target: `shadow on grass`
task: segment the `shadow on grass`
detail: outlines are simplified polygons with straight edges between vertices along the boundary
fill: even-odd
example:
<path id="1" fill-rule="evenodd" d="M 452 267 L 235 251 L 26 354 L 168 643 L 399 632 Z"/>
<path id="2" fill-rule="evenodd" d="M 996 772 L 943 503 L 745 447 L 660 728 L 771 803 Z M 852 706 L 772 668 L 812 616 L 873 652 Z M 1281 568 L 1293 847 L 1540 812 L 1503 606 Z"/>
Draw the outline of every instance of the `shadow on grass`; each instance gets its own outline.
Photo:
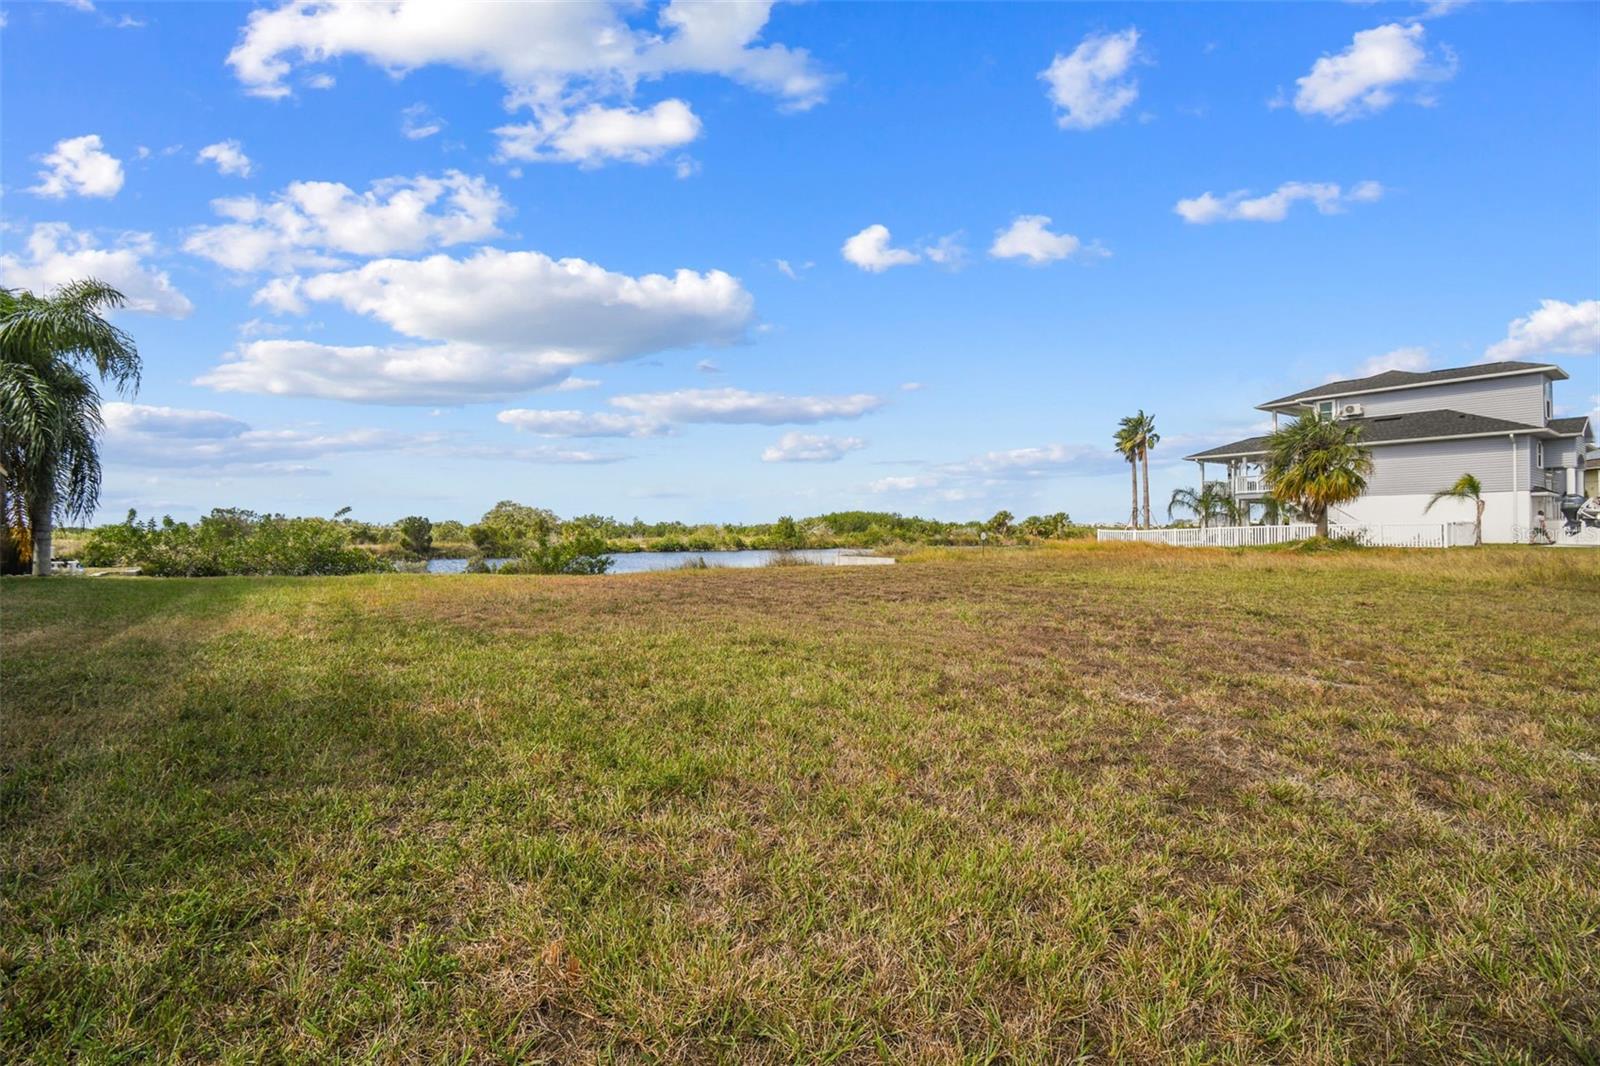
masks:
<path id="1" fill-rule="evenodd" d="M 262 983 L 294 979 L 296 962 L 276 955 L 285 947 L 340 956 L 311 1000 L 295 1007 L 303 1023 L 333 1033 L 444 1007 L 426 993 L 452 964 L 416 915 L 448 909 L 417 886 L 431 879 L 429 848 L 409 836 L 407 814 L 418 796 L 447 790 L 468 755 L 443 722 L 414 713 L 413 677 L 350 654 L 336 599 L 313 613 L 285 611 L 275 581 L 73 581 L 4 588 L 8 635 L 4 665 L 5 713 L 0 728 L 0 829 L 9 841 L 0 868 L 6 888 L 0 923 L 0 1048 L 27 1058 L 103 1058 L 162 1053 L 180 1045 L 206 1058 L 217 1051 L 191 1042 L 196 1026 L 220 1022 L 238 997 L 278 996 Z"/>

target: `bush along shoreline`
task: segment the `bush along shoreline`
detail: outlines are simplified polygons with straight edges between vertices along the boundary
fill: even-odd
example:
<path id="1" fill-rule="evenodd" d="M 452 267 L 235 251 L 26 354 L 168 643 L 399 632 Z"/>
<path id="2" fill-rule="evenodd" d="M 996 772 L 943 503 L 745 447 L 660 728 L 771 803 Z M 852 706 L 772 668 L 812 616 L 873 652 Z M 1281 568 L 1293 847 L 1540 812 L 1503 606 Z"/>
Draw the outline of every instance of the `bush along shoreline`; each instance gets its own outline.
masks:
<path id="1" fill-rule="evenodd" d="M 194 523 L 141 518 L 132 510 L 123 522 L 62 537 L 60 557 L 73 557 L 88 567 L 130 567 L 148 576 L 328 575 L 421 570 L 429 559 L 466 558 L 468 572 L 491 572 L 488 559 L 506 559 L 493 572 L 504 574 L 602 574 L 612 567 L 612 556 L 637 552 L 789 551 L 826 548 L 896 550 L 1078 539 L 1093 536 L 1091 527 L 1075 525 L 1065 513 L 1016 520 L 1004 510 L 985 522 L 954 523 L 884 512 L 837 512 L 799 519 L 788 516 L 760 525 L 623 522 L 596 514 L 564 519 L 545 509 L 502 500 L 471 525 L 412 515 L 384 525 L 348 518 L 348 507 L 331 518 L 285 516 L 232 508 L 217 508 Z"/>

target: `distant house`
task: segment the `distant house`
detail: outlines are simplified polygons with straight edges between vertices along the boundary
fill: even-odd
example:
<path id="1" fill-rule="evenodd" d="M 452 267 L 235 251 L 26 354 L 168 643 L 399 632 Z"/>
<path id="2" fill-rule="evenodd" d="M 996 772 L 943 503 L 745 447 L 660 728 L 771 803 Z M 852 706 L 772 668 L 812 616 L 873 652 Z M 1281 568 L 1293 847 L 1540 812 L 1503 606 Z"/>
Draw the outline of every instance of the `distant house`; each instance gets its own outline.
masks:
<path id="1" fill-rule="evenodd" d="M 1375 464 L 1364 496 L 1331 512 L 1333 522 L 1368 526 L 1472 520 L 1472 505 L 1448 500 L 1426 511 L 1430 496 L 1470 472 L 1482 482 L 1485 500 L 1484 539 L 1499 542 L 1524 541 L 1536 527 L 1560 528 L 1562 495 L 1596 495 L 1594 453 L 1594 431 L 1587 416 L 1554 418 L 1551 383 L 1569 376 L 1557 366 L 1522 362 L 1499 362 L 1424 372 L 1392 371 L 1313 387 L 1258 405 L 1274 422 L 1311 407 L 1325 416 L 1359 425 Z M 1186 456 L 1200 465 L 1202 483 L 1215 470 L 1240 504 L 1265 503 L 1268 489 L 1263 474 L 1267 437 L 1257 436 Z"/>

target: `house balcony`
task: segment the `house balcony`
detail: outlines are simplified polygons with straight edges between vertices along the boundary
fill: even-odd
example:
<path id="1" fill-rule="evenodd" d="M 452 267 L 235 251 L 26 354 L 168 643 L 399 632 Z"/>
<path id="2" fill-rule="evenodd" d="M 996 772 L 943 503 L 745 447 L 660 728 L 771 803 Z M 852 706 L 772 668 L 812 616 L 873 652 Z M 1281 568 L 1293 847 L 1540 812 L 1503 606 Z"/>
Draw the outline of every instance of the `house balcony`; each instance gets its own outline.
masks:
<path id="1" fill-rule="evenodd" d="M 1236 500 L 1254 500 L 1265 496 L 1271 490 L 1263 474 L 1237 474 L 1224 479 L 1208 480 L 1205 485 L 1220 488 L 1226 491 Z"/>

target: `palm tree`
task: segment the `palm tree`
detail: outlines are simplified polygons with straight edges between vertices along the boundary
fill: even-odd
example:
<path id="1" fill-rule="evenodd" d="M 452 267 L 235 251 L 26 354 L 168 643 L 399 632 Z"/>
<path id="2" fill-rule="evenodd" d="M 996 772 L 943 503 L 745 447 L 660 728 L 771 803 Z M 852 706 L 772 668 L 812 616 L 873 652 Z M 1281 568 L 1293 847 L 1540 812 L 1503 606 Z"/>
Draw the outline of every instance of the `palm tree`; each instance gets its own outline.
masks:
<path id="1" fill-rule="evenodd" d="M 1266 476 L 1273 498 L 1292 505 L 1316 523 L 1318 537 L 1328 537 L 1330 507 L 1358 498 L 1366 489 L 1366 476 L 1374 469 L 1370 451 L 1360 443 L 1361 426 L 1321 417 L 1315 410 L 1307 410 L 1267 437 Z"/>
<path id="2" fill-rule="evenodd" d="M 1433 494 L 1425 508 L 1425 512 L 1430 511 L 1434 505 L 1445 499 L 1470 500 L 1475 504 L 1474 537 L 1474 546 L 1482 546 L 1482 527 L 1485 504 L 1481 482 L 1473 474 L 1465 473 L 1449 487 Z"/>
<path id="3" fill-rule="evenodd" d="M 1261 498 L 1262 512 L 1261 525 L 1275 525 L 1289 522 L 1295 513 L 1292 504 L 1288 504 L 1269 495 Z"/>
<path id="4" fill-rule="evenodd" d="M 1238 521 L 1239 508 L 1231 494 L 1224 488 L 1214 483 L 1206 483 L 1199 491 L 1189 488 L 1181 488 L 1174 490 L 1169 501 L 1168 516 L 1170 521 L 1176 511 L 1186 511 L 1193 514 L 1200 528 L 1205 529 L 1215 518 L 1222 518 L 1230 522 Z"/>
<path id="5" fill-rule="evenodd" d="M 58 513 L 68 517 L 91 514 L 98 500 L 100 473 L 97 440 L 101 425 L 98 391 L 85 372 L 86 363 L 121 392 L 136 390 L 141 364 L 133 339 L 102 316 L 125 303 L 122 293 L 96 280 L 67 283 L 45 298 L 22 290 L 0 289 L 0 513 L 5 516 L 4 562 L 13 569 L 22 553 L 15 541 L 19 534 L 30 538 L 33 572 L 43 577 L 51 568 L 53 523 Z"/>
<path id="6" fill-rule="evenodd" d="M 30 395 L 41 400 L 30 413 L 31 435 L 25 438 L 8 433 L 0 458 L 9 487 L 16 489 L 10 523 L 30 535 L 32 568 L 36 576 L 48 575 L 53 555 L 53 522 L 56 515 L 88 517 L 97 505 L 101 474 L 96 439 L 102 427 L 98 393 L 90 380 L 70 364 L 48 363 L 37 372 Z"/>
<path id="7" fill-rule="evenodd" d="M 1118 430 L 1114 436 L 1114 443 L 1117 450 L 1130 465 L 1131 502 L 1130 517 L 1130 527 L 1139 528 L 1138 469 L 1139 455 L 1134 416 L 1128 416 L 1120 420 Z"/>
<path id="8" fill-rule="evenodd" d="M 1136 435 L 1142 467 L 1143 522 L 1146 529 L 1152 526 L 1149 485 L 1149 450 L 1159 442 L 1160 436 L 1155 430 L 1154 415 L 1146 415 L 1141 409 L 1135 417 Z"/>

